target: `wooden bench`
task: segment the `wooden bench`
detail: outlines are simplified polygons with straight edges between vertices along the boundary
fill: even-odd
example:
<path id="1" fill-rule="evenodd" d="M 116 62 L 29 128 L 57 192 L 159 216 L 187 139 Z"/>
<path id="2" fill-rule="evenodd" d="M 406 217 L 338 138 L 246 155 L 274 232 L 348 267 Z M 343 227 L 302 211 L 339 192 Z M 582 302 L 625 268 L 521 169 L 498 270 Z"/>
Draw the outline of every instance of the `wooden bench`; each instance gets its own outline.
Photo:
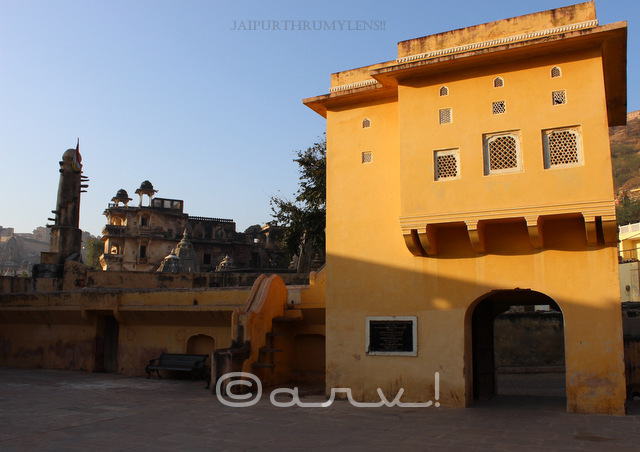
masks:
<path id="1" fill-rule="evenodd" d="M 148 365 L 146 366 L 147 378 L 150 378 L 151 373 L 155 371 L 158 377 L 161 378 L 159 370 L 190 372 L 193 380 L 199 375 L 203 380 L 205 377 L 205 363 L 208 355 L 183 354 L 167 353 L 162 353 L 160 357 L 155 359 L 150 360 Z"/>

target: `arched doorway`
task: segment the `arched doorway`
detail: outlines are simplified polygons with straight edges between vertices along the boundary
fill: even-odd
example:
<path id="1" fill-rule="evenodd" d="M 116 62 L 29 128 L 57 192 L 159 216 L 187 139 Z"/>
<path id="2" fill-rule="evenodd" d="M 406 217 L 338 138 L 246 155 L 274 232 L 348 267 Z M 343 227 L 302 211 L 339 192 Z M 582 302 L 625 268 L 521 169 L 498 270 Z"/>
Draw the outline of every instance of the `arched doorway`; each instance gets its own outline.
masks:
<path id="1" fill-rule="evenodd" d="M 202 334 L 198 334 L 190 337 L 187 343 L 187 353 L 190 354 L 210 355 L 215 349 L 215 341 L 213 337 L 206 335 Z"/>
<path id="2" fill-rule="evenodd" d="M 467 312 L 467 319 L 470 320 L 471 334 L 472 384 L 467 386 L 473 395 L 467 400 L 487 400 L 498 394 L 538 396 L 566 396 L 566 387 L 564 363 L 564 321 L 561 309 L 555 301 L 546 295 L 532 290 L 515 289 L 493 291 L 481 297 L 473 303 Z"/>

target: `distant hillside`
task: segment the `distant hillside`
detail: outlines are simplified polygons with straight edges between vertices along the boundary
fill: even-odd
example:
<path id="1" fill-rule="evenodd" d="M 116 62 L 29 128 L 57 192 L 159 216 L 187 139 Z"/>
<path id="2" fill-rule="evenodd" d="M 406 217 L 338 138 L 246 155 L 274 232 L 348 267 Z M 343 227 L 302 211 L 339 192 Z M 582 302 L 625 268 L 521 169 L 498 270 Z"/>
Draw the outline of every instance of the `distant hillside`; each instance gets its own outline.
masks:
<path id="1" fill-rule="evenodd" d="M 636 111 L 628 114 L 626 126 L 611 127 L 609 130 L 611 146 L 614 187 L 616 193 L 624 192 L 628 192 L 633 189 L 640 188 L 640 111 Z"/>

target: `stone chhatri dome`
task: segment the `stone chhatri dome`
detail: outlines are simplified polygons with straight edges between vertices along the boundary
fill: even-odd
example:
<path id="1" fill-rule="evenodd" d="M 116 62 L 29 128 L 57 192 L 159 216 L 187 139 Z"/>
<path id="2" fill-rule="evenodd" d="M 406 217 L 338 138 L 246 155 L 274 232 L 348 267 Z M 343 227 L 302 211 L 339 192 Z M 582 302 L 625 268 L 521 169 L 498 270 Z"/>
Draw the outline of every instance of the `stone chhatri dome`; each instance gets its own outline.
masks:
<path id="1" fill-rule="evenodd" d="M 140 190 L 154 190 L 152 183 L 148 180 L 146 180 L 141 183 Z"/>
<path id="2" fill-rule="evenodd" d="M 158 191 L 154 189 L 152 184 L 150 181 L 146 180 L 141 183 L 141 184 L 139 188 L 135 191 L 136 194 L 140 196 L 140 206 L 142 206 L 143 196 L 146 195 L 149 197 L 149 206 L 151 202 L 151 199 L 155 194 Z"/>
<path id="3" fill-rule="evenodd" d="M 146 180 L 141 183 L 140 187 L 136 190 L 135 194 L 146 194 L 151 196 L 157 192 L 154 188 L 152 184 L 149 180 Z"/>
<path id="4" fill-rule="evenodd" d="M 112 202 L 122 202 L 126 205 L 128 202 L 132 200 L 128 195 L 127 191 L 124 189 L 120 189 L 117 193 L 112 199 Z"/>

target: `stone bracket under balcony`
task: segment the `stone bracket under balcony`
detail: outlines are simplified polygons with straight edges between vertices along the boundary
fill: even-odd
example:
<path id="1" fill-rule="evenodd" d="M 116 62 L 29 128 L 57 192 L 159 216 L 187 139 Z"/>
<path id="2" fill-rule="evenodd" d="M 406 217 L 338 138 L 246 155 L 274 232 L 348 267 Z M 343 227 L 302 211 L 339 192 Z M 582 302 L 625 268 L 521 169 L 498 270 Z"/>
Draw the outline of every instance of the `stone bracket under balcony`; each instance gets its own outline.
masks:
<path id="1" fill-rule="evenodd" d="M 618 240 L 614 203 L 594 203 L 582 212 L 571 212 L 566 209 L 554 209 L 548 206 L 536 209 L 549 214 L 541 215 L 519 209 L 506 210 L 502 212 L 487 212 L 485 219 L 476 212 L 472 215 L 462 215 L 458 217 L 452 215 L 436 217 L 401 217 L 401 225 L 406 246 L 414 256 L 437 256 L 443 243 L 439 244 L 439 232 L 445 229 L 461 231 L 463 227 L 472 250 L 477 254 L 488 254 L 486 232 L 488 227 L 506 223 L 515 224 L 518 231 L 525 230 L 532 250 L 541 250 L 548 248 L 561 248 L 565 245 L 564 238 L 568 238 L 566 247 L 592 247 L 616 245 Z M 579 230 L 584 230 L 584 239 L 574 235 Z M 500 246 L 502 250 L 508 249 L 509 243 L 503 242 Z M 503 239 L 494 235 L 493 243 Z M 567 237 L 563 237 L 569 230 L 575 231 Z M 508 216 L 509 213 L 521 215 Z M 524 246 L 520 238 L 520 247 Z M 510 239 L 505 237 L 505 241 Z"/>

